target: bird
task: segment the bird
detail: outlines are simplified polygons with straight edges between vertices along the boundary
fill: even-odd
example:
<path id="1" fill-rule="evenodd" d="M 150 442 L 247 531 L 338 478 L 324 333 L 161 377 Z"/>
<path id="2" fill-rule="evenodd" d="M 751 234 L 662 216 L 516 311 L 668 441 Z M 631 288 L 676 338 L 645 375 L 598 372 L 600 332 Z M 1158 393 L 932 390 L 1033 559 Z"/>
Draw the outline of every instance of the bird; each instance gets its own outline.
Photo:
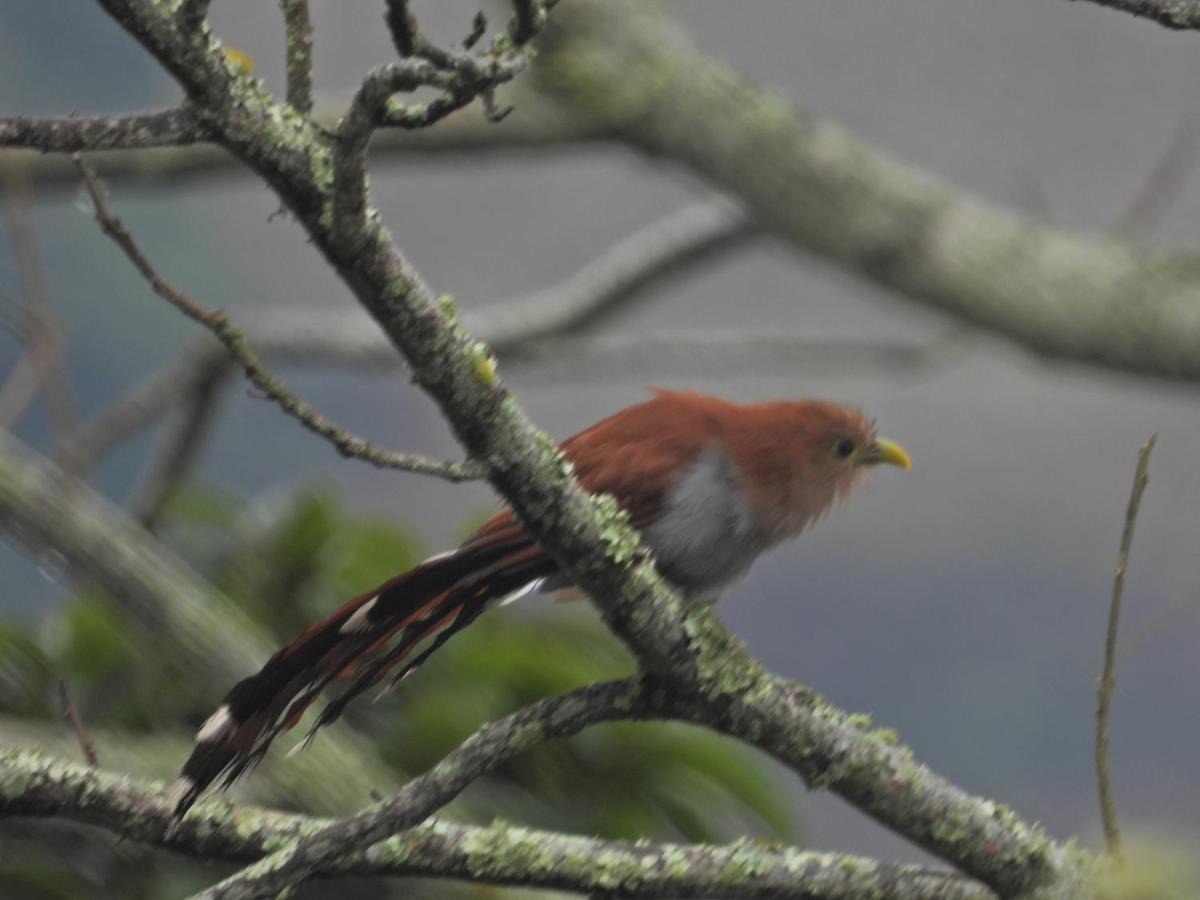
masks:
<path id="1" fill-rule="evenodd" d="M 688 601 L 707 600 L 747 570 L 760 554 L 803 531 L 826 514 L 878 463 L 910 469 L 911 457 L 900 445 L 876 435 L 874 422 L 855 408 L 813 399 L 742 404 L 691 391 L 652 389 L 650 398 L 616 412 L 561 443 L 561 449 L 583 489 L 613 496 L 647 546 L 661 575 Z M 532 592 L 570 589 L 570 578 L 507 508 L 491 517 L 459 547 L 430 558 L 373 589 L 346 601 L 274 654 L 258 672 L 237 683 L 196 733 L 194 747 L 168 797 L 179 818 L 218 777 L 226 788 L 263 757 L 274 738 L 292 727 L 331 682 L 350 682 L 318 715 L 304 742 L 339 717 L 352 698 L 388 679 L 394 684 L 409 675 L 450 638 L 488 609 Z"/>

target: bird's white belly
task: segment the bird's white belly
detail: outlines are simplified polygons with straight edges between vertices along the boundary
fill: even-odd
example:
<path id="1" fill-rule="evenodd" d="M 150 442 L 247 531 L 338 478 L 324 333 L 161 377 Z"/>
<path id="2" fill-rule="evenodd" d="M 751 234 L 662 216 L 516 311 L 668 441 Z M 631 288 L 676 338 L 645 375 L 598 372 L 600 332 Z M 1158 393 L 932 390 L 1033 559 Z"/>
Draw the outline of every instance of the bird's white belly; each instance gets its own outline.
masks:
<path id="1" fill-rule="evenodd" d="M 712 592 L 741 575 L 770 544 L 755 525 L 751 512 L 747 507 L 733 465 L 723 453 L 715 450 L 704 454 L 668 493 L 662 511 L 653 524 L 643 529 L 643 537 L 653 552 L 660 572 L 688 595 L 695 596 Z"/>

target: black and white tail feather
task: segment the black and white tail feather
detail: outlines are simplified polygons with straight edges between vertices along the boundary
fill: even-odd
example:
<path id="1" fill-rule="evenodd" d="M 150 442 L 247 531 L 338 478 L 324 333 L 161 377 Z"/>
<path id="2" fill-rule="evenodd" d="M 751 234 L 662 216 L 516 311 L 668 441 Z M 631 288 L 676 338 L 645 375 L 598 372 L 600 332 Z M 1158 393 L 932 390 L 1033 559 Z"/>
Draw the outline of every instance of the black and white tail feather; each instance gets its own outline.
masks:
<path id="1" fill-rule="evenodd" d="M 454 551 L 435 556 L 373 590 L 348 600 L 271 657 L 259 672 L 237 683 L 196 733 L 194 749 L 168 794 L 177 816 L 182 816 L 214 780 L 227 787 L 262 758 L 276 736 L 295 725 L 324 689 L 334 681 L 350 681 L 349 686 L 324 708 L 297 749 L 305 745 L 320 728 L 336 720 L 351 700 L 389 677 L 393 686 L 421 665 L 452 636 L 475 620 L 488 606 L 505 603 L 544 584 L 557 573 L 557 565 L 504 515 L 489 523 L 476 536 Z"/>

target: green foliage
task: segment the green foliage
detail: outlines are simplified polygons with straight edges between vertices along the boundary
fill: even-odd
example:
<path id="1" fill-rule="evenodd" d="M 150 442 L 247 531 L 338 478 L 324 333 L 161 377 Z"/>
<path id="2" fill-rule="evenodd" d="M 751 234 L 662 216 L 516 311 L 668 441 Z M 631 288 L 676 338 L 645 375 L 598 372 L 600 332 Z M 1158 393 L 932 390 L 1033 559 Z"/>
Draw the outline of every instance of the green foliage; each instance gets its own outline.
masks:
<path id="1" fill-rule="evenodd" d="M 609 837 L 714 840 L 746 833 L 793 841 L 798 827 L 790 796 L 780 791 L 760 755 L 728 740 L 685 726 L 650 723 L 596 727 L 577 737 L 542 746 L 472 786 L 451 813 L 484 823 L 494 818 Z M 369 589 L 425 556 L 413 531 L 392 522 L 357 517 L 343 508 L 331 492 L 320 487 L 248 502 L 211 490 L 185 490 L 171 508 L 167 535 L 177 551 L 283 643 L 343 599 Z M 630 672 L 634 664 L 587 604 L 556 604 L 535 597 L 521 605 L 488 612 L 382 703 L 353 705 L 347 715 L 377 740 L 380 755 L 402 778 L 426 768 L 481 725 L 547 695 Z M 153 622 L 134 621 L 111 599 L 91 589 L 67 600 L 34 628 L 0 623 L 0 712 L 12 724 L 62 721 L 54 684 L 63 675 L 89 728 L 120 732 L 153 747 L 153 734 L 189 732 L 208 714 L 214 691 L 198 686 L 156 634 Z M 154 896 L 181 893 L 179 880 L 167 891 L 140 850 L 127 864 L 110 858 L 103 891 L 110 896 Z M 66 874 L 59 882 L 44 877 L 46 858 L 36 854 L 6 874 L 22 896 L 55 897 L 79 896 Z M 167 867 L 183 878 L 189 870 L 173 862 Z M 121 769 L 121 759 L 103 759 L 104 766 Z M 143 871 L 135 878 L 129 870 L 135 857 Z M 269 765 L 248 778 L 269 776 Z"/>

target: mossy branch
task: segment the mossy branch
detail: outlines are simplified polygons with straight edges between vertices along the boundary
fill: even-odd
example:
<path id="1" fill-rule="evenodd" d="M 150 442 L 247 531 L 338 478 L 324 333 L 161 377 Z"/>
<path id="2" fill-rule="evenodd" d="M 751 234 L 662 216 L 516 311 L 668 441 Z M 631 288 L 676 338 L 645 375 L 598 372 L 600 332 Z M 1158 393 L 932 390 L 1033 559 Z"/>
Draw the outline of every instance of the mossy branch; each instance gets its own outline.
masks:
<path id="1" fill-rule="evenodd" d="M 726 846 L 620 842 L 564 835 L 498 823 L 485 827 L 430 820 L 360 852 L 330 859 L 317 875 L 428 877 L 639 898 L 681 898 L 714 893 L 730 900 L 756 900 L 766 896 L 787 900 L 845 900 L 862 896 L 884 900 L 992 900 L 996 895 L 979 884 L 954 873 L 839 854 L 806 852 L 768 842 L 740 841 Z M 165 785 L 66 762 L 34 750 L 0 749 L 0 818 L 57 818 L 98 826 L 128 839 L 209 860 L 250 861 L 333 824 L 333 820 L 280 813 L 212 798 L 197 805 L 182 822 L 175 823 L 163 796 Z"/>

